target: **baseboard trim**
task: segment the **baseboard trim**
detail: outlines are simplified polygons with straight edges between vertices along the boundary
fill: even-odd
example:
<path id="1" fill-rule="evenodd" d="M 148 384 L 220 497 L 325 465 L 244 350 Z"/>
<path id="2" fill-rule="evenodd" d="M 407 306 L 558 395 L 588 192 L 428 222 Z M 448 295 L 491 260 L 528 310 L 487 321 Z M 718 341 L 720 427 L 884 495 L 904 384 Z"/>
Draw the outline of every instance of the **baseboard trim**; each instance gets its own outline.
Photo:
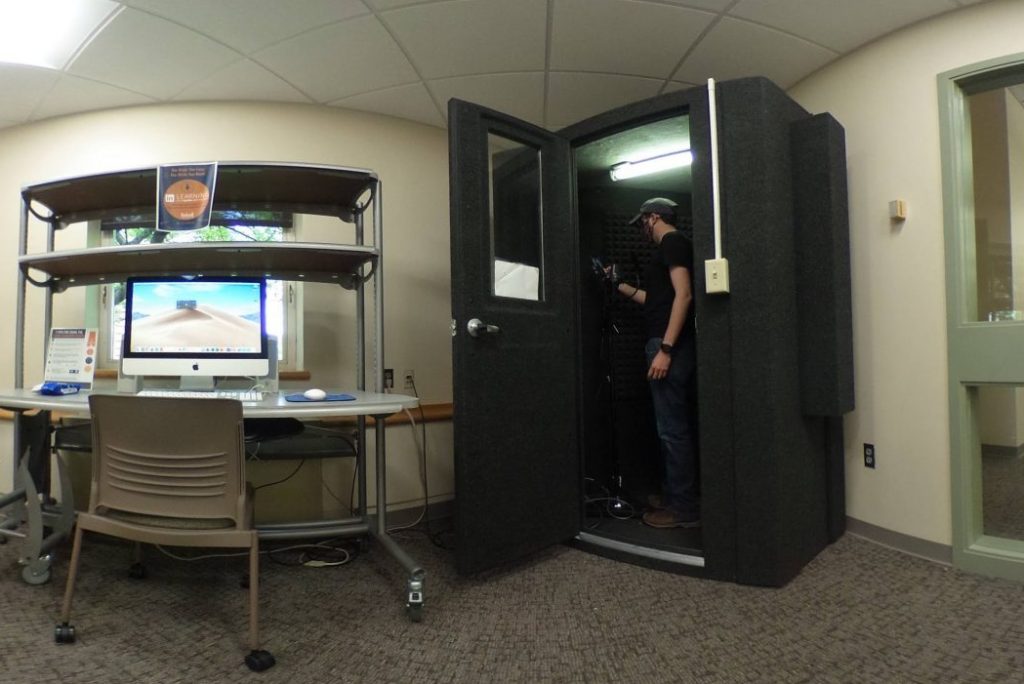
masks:
<path id="1" fill-rule="evenodd" d="M 422 503 L 418 505 L 406 503 L 398 504 L 389 504 L 387 515 L 388 528 L 403 527 L 414 524 L 419 520 L 425 520 L 433 523 L 454 517 L 454 499 L 449 498 L 445 500 L 434 501 L 429 504 L 425 515 L 423 515 Z M 370 508 L 372 516 L 374 509 Z"/>
<path id="2" fill-rule="evenodd" d="M 945 565 L 952 566 L 953 555 L 951 546 L 925 540 L 890 530 L 849 517 L 847 517 L 846 531 L 864 539 L 895 550 Z"/>
<path id="3" fill-rule="evenodd" d="M 999 445 L 981 444 L 981 451 L 982 457 L 988 457 L 1005 459 L 1016 458 L 1020 458 L 1024 453 L 1024 445 L 1016 446 L 1003 446 Z"/>

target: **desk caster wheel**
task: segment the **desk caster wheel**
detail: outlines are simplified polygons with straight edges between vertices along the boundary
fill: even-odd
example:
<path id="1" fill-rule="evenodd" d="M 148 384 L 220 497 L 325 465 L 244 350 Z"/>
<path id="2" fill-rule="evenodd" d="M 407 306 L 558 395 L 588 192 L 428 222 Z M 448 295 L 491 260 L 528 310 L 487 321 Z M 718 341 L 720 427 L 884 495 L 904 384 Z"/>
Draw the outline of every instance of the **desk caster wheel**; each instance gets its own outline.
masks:
<path id="1" fill-rule="evenodd" d="M 55 626 L 55 642 L 58 644 L 69 644 L 75 642 L 75 627 L 67 623 L 63 623 Z"/>
<path id="2" fill-rule="evenodd" d="M 422 580 L 414 579 L 409 581 L 408 588 L 406 608 L 407 615 L 412 622 L 416 623 L 421 622 L 424 602 L 423 585 Z"/>
<path id="3" fill-rule="evenodd" d="M 261 672 L 266 670 L 273 666 L 276 662 L 274 656 L 266 650 L 252 650 L 245 658 L 245 663 L 248 668 L 255 672 Z"/>
<path id="4" fill-rule="evenodd" d="M 128 574 L 130 578 L 139 580 L 147 578 L 147 573 L 146 566 L 142 563 L 136 562 L 131 565 L 128 570 Z"/>
<path id="5" fill-rule="evenodd" d="M 30 585 L 41 585 L 47 583 L 51 577 L 49 562 L 41 559 L 25 566 L 22 570 L 21 575 L 24 582 Z"/>

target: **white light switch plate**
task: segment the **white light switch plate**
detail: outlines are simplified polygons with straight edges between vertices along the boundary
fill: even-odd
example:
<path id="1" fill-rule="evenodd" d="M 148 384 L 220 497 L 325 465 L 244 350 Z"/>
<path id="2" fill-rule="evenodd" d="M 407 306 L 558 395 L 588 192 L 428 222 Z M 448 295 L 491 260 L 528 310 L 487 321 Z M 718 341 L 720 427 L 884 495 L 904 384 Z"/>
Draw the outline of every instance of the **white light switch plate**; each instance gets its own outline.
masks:
<path id="1" fill-rule="evenodd" d="M 728 261 L 723 258 L 719 259 L 705 260 L 706 291 L 708 294 L 729 293 L 729 274 Z"/>

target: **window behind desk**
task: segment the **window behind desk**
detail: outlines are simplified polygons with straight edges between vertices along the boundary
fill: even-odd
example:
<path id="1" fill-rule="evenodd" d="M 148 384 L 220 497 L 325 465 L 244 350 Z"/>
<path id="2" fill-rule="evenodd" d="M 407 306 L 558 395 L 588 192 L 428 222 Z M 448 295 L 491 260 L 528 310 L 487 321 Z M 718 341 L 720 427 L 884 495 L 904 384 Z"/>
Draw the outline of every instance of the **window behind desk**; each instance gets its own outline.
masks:
<path id="1" fill-rule="evenodd" d="M 105 220 L 100 224 L 101 242 L 104 246 L 213 242 L 278 242 L 294 240 L 293 220 L 290 214 L 267 211 L 244 212 L 240 211 L 214 212 L 210 227 L 192 231 L 168 232 L 155 231 L 151 217 L 133 216 Z M 267 333 L 279 338 L 278 354 L 280 370 L 299 370 L 301 366 L 301 313 L 299 283 L 268 279 L 266 293 Z M 125 303 L 125 283 L 113 283 L 101 287 L 99 295 L 101 339 L 108 341 L 101 353 L 100 368 L 116 369 L 120 358 L 124 325 Z"/>

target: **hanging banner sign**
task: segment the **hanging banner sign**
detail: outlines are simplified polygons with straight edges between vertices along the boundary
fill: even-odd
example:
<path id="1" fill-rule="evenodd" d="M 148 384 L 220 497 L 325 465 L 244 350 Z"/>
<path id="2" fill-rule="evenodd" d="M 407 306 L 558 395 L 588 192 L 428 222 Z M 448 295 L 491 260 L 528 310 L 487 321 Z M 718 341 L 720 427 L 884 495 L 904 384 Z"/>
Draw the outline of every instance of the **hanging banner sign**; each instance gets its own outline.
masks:
<path id="1" fill-rule="evenodd" d="M 194 230 L 207 227 L 210 222 L 217 171 L 217 163 L 198 164 L 166 165 L 158 167 L 157 210 L 157 231 L 181 231 Z"/>

